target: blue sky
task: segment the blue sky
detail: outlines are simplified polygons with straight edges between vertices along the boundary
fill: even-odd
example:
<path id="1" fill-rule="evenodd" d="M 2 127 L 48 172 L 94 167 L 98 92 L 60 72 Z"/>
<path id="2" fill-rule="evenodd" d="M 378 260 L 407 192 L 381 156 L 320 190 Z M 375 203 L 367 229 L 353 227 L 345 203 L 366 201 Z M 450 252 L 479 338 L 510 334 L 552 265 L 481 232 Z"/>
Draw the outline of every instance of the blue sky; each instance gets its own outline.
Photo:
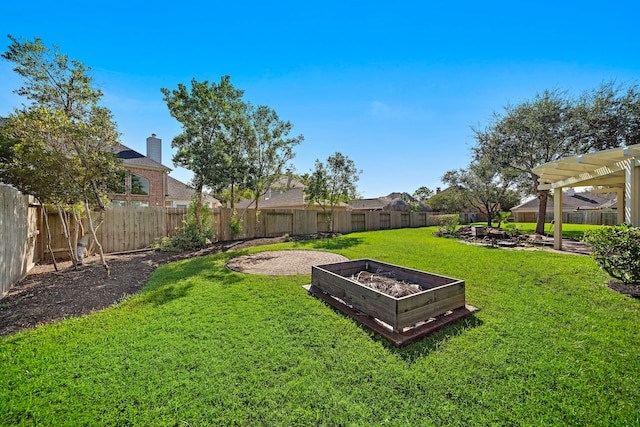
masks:
<path id="1" fill-rule="evenodd" d="M 412 192 L 423 185 L 435 190 L 446 170 L 466 167 L 474 141 L 471 127 L 484 127 L 506 104 L 516 104 L 546 89 L 562 89 L 572 96 L 611 80 L 624 84 L 637 83 L 640 75 L 640 35 L 637 22 L 640 6 L 632 1 L 593 2 L 589 1 L 429 2 L 328 1 L 318 2 L 198 2 L 188 1 L 139 5 L 137 1 L 85 2 L 8 2 L 0 14 L 0 34 L 29 38 L 40 37 L 48 47 L 56 43 L 61 51 L 91 67 L 95 84 L 105 93 L 102 104 L 113 111 L 124 144 L 145 154 L 147 137 L 154 132 L 163 140 L 163 163 L 172 168 L 170 140 L 180 132 L 180 126 L 169 114 L 159 89 L 190 83 L 191 79 L 217 81 L 223 75 L 230 75 L 233 85 L 246 91 L 244 99 L 258 105 L 268 105 L 294 124 L 294 132 L 306 136 L 293 162 L 298 173 L 308 172 L 316 159 L 323 160 L 338 150 L 350 158 L 363 170 L 358 186 L 362 197 L 378 197 L 394 191 Z M 8 114 L 23 101 L 12 93 L 21 83 L 8 62 L 0 60 L 0 117 Z M 190 172 L 177 168 L 170 175 L 188 182 Z M 5 51 L 10 39 L 0 39 L 0 51 Z"/>

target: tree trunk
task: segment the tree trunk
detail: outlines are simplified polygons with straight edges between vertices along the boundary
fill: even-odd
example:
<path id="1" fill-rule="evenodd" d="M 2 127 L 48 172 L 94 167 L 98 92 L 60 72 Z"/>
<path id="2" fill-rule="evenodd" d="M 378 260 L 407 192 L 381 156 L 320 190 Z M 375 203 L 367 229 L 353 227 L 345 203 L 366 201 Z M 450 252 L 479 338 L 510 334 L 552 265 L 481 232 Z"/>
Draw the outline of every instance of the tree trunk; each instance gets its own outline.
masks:
<path id="1" fill-rule="evenodd" d="M 88 224 L 90 232 L 98 249 L 100 256 L 102 264 L 105 270 L 105 278 L 109 278 L 110 274 L 110 268 L 106 261 L 103 251 L 103 249 L 97 237 L 93 223 L 93 221 L 89 204 L 88 199 L 85 199 L 85 205 L 86 209 L 88 218 Z"/>
<path id="2" fill-rule="evenodd" d="M 546 215 L 546 211 L 549 192 L 546 190 L 539 190 L 538 193 L 539 206 L 537 219 L 535 233 L 542 235 L 544 234 L 544 228 Z"/>
<path id="3" fill-rule="evenodd" d="M 40 202 L 43 209 L 44 218 L 45 226 L 47 234 L 47 247 L 49 251 L 55 271 L 59 271 L 55 257 L 54 253 L 51 246 L 51 233 L 49 224 L 48 219 L 48 212 L 44 203 Z"/>
<path id="4" fill-rule="evenodd" d="M 76 257 L 71 242 L 70 238 L 70 234 L 67 221 L 66 216 L 63 210 L 59 204 L 56 204 L 57 210 L 58 210 L 58 214 L 62 224 L 63 232 L 65 239 L 67 243 L 67 248 L 70 256 L 70 260 L 72 261 L 74 270 L 78 268 L 75 261 Z"/>
<path id="5" fill-rule="evenodd" d="M 202 210 L 202 193 L 203 187 L 200 183 L 197 188 L 197 199 L 196 214 L 196 218 L 198 230 L 201 234 L 203 231 Z"/>

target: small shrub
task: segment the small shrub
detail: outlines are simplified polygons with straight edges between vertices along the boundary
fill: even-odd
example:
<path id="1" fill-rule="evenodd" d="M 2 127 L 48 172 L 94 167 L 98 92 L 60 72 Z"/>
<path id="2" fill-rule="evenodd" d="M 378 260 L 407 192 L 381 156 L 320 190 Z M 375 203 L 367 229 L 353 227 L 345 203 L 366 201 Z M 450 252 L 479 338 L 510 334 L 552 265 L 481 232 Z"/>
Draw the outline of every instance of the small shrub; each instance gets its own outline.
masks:
<path id="1" fill-rule="evenodd" d="M 180 232 L 174 236 L 169 238 L 164 238 L 160 241 L 161 249 L 168 251 L 184 251 L 204 248 L 212 243 L 215 238 L 214 224 L 211 209 L 205 205 L 202 206 L 202 231 L 199 230 L 196 215 L 196 208 L 197 204 L 194 199 L 189 206 L 187 213 L 187 217 Z"/>
<path id="2" fill-rule="evenodd" d="M 512 223 L 506 223 L 504 227 L 505 232 L 509 237 L 513 239 L 518 237 L 521 233 L 520 228 L 521 227 L 517 225 Z"/>
<path id="3" fill-rule="evenodd" d="M 602 268 L 611 276 L 621 281 L 626 284 L 631 284 L 635 285 L 640 284 L 640 228 L 634 227 L 627 224 L 623 224 L 613 227 L 603 227 L 598 229 L 586 231 L 583 240 L 592 247 L 592 255 L 597 264 Z"/>
<path id="4" fill-rule="evenodd" d="M 232 239 L 235 239 L 242 232 L 243 220 L 243 219 L 237 216 L 237 212 L 234 210 L 229 224 L 231 236 Z"/>
<path id="5" fill-rule="evenodd" d="M 436 219 L 436 223 L 439 229 L 440 233 L 445 234 L 454 234 L 456 231 L 460 221 L 460 218 L 458 214 L 447 214 L 443 215 L 438 215 Z"/>

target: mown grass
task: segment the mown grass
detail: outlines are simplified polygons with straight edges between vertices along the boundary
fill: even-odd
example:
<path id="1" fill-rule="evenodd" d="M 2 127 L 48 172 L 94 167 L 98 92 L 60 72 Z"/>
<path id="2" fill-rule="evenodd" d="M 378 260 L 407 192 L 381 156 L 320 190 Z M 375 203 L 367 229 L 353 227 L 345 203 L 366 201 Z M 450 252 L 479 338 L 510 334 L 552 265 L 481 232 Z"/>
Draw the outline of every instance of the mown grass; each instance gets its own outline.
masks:
<path id="1" fill-rule="evenodd" d="M 0 424 L 5 425 L 156 425 L 179 426 L 216 425 L 311 425 L 468 426 L 472 425 L 575 426 L 640 425 L 640 337 L 638 330 L 640 303 L 606 289 L 607 276 L 587 257 L 536 251 L 516 251 L 478 247 L 432 236 L 433 228 L 353 233 L 336 239 L 275 245 L 252 250 L 297 248 L 335 251 L 353 259 L 366 257 L 464 279 L 467 283 L 467 302 L 482 309 L 475 315 L 407 348 L 397 349 L 303 291 L 311 276 L 272 277 L 248 275 L 225 270 L 225 261 L 241 252 L 185 260 L 158 268 L 144 291 L 111 309 L 80 319 L 74 319 L 0 339 Z"/>

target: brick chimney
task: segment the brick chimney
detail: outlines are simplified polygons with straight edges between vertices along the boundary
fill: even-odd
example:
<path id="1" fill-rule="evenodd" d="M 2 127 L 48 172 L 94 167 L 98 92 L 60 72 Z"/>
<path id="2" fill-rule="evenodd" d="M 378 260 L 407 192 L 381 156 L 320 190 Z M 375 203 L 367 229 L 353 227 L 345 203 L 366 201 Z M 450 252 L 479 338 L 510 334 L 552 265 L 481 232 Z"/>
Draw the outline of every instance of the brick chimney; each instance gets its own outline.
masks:
<path id="1" fill-rule="evenodd" d="M 440 194 L 441 193 L 441 189 L 442 188 L 438 187 L 436 189 L 436 194 Z"/>
<path id="2" fill-rule="evenodd" d="M 162 164 L 162 150 L 161 146 L 162 140 L 156 137 L 155 133 L 146 139 L 147 145 L 147 157 L 161 164 Z"/>

